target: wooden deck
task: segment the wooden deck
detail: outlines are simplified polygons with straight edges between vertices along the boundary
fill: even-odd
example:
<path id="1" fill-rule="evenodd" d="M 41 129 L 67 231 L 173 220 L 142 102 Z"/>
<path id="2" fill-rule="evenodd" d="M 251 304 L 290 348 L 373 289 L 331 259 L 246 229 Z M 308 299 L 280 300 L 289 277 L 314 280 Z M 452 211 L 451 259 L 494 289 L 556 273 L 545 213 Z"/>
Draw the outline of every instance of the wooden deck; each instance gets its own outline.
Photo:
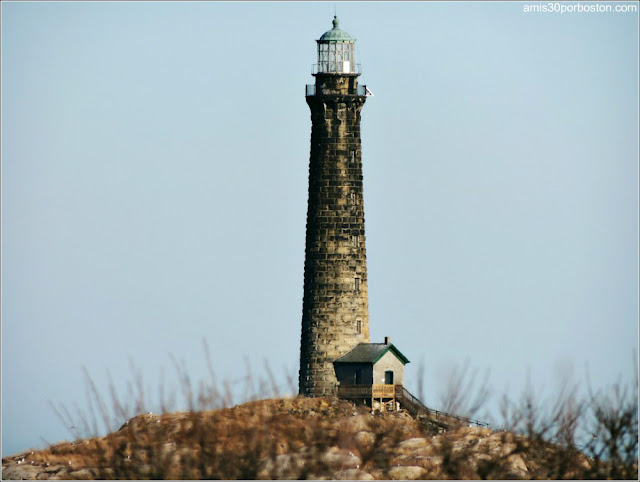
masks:
<path id="1" fill-rule="evenodd" d="M 397 395 L 400 395 L 403 387 L 399 385 L 374 384 L 372 385 L 342 385 L 338 387 L 338 397 L 355 401 L 366 401 L 368 405 L 376 409 L 388 411 L 395 411 L 397 408 L 396 401 Z"/>

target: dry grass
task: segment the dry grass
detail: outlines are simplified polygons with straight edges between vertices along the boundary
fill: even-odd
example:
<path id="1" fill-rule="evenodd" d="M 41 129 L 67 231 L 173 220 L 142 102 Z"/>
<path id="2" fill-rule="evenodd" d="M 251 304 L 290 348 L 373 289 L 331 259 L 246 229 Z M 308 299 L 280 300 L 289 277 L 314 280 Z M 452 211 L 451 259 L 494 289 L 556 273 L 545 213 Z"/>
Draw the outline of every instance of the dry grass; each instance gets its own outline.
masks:
<path id="1" fill-rule="evenodd" d="M 442 434 L 428 419 L 417 420 L 406 413 L 373 413 L 365 407 L 332 398 L 281 398 L 276 380 L 268 368 L 265 379 L 257 379 L 250 371 L 244 382 L 244 397 L 255 400 L 234 407 L 229 383 L 217 384 L 209 362 L 211 382 L 194 388 L 182 365 L 173 359 L 182 394 L 188 402 L 189 411 L 158 414 L 146 413 L 142 377 L 135 370 L 127 404 L 117 397 L 113 384 L 109 384 L 110 402 L 106 402 L 89 376 L 85 374 L 90 403 L 88 411 L 71 413 L 64 405 L 53 408 L 77 440 L 51 445 L 45 450 L 3 459 L 3 467 L 19 463 L 40 466 L 42 477 L 120 479 L 276 479 L 336 478 L 509 479 L 637 479 L 638 409 L 637 385 L 617 383 L 608 389 L 580 398 L 577 387 L 568 384 L 553 400 L 538 400 L 533 389 L 526 390 L 518 401 L 504 399 L 502 405 L 503 430 L 494 432 L 487 428 L 454 427 Z M 472 376 L 466 367 L 457 373 L 462 379 L 452 381 L 450 406 L 477 410 L 487 395 L 484 382 L 479 392 L 460 394 L 472 385 L 464 377 Z M 107 436 L 97 437 L 100 422 L 111 432 Z M 161 407 L 168 408 L 173 402 L 164 401 L 161 388 Z M 293 377 L 288 377 L 289 391 L 293 391 Z"/>

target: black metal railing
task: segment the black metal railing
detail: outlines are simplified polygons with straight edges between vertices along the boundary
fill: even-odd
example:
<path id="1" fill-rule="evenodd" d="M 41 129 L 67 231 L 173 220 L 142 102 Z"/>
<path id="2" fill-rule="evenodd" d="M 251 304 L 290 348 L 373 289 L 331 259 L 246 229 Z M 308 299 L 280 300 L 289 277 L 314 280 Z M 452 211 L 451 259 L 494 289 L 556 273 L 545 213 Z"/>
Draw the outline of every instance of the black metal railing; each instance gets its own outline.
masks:
<path id="1" fill-rule="evenodd" d="M 401 403 L 405 400 L 405 406 L 409 404 L 414 405 L 418 409 L 415 411 L 424 411 L 435 419 L 436 422 L 441 422 L 449 424 L 453 421 L 471 426 L 484 427 L 489 428 L 490 424 L 488 423 L 451 414 L 445 412 L 432 409 L 423 404 L 420 400 L 409 392 L 406 388 L 402 387 Z"/>
<path id="2" fill-rule="evenodd" d="M 305 87 L 305 97 L 309 97 L 318 95 L 317 90 L 315 84 L 307 84 Z M 360 96 L 366 96 L 371 94 L 367 90 L 366 85 L 358 85 L 356 89 L 355 95 Z"/>

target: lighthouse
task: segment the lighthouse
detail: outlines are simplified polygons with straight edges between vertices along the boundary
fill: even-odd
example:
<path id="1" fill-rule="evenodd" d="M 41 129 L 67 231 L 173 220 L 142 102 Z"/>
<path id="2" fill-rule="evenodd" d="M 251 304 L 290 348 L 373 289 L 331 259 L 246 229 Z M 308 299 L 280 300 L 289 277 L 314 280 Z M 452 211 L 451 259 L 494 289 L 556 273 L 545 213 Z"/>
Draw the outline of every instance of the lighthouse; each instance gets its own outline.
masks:
<path id="1" fill-rule="evenodd" d="M 333 27 L 317 40 L 317 62 L 313 67 L 314 84 L 306 86 L 305 98 L 311 112 L 312 120 L 309 172 L 308 207 L 307 215 L 299 383 L 299 394 L 309 396 L 337 395 L 338 383 L 333 362 L 362 343 L 369 343 L 369 327 L 362 158 L 360 127 L 361 113 L 369 91 L 364 85 L 359 85 L 360 67 L 355 58 L 355 39 L 340 28 L 338 17 L 333 18 Z"/>
<path id="2" fill-rule="evenodd" d="M 425 415 L 440 430 L 462 422 L 484 427 L 488 424 L 430 409 L 404 387 L 405 365 L 411 362 L 386 336 L 383 342 L 370 343 L 361 136 L 360 124 L 362 108 L 371 92 L 365 85 L 359 85 L 360 67 L 355 56 L 355 39 L 340 28 L 338 18 L 334 16 L 333 27 L 317 40 L 317 62 L 313 67 L 314 84 L 306 85 L 305 97 L 310 110 L 312 123 L 310 148 L 304 277 L 299 380 L 299 394 L 311 397 L 335 396 L 382 411 L 405 409 L 414 415 Z"/>

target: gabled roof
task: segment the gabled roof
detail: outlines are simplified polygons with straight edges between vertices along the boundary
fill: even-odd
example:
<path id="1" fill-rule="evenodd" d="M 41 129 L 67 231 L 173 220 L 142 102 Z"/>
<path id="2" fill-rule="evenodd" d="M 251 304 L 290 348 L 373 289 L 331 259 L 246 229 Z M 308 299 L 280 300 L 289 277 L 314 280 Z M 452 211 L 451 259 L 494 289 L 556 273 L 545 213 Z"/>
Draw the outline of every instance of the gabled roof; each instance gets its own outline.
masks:
<path id="1" fill-rule="evenodd" d="M 410 363 L 408 359 L 392 344 L 376 343 L 360 343 L 349 352 L 335 360 L 334 363 L 370 363 L 374 364 L 389 351 L 392 351 L 397 358 L 404 364 Z"/>

